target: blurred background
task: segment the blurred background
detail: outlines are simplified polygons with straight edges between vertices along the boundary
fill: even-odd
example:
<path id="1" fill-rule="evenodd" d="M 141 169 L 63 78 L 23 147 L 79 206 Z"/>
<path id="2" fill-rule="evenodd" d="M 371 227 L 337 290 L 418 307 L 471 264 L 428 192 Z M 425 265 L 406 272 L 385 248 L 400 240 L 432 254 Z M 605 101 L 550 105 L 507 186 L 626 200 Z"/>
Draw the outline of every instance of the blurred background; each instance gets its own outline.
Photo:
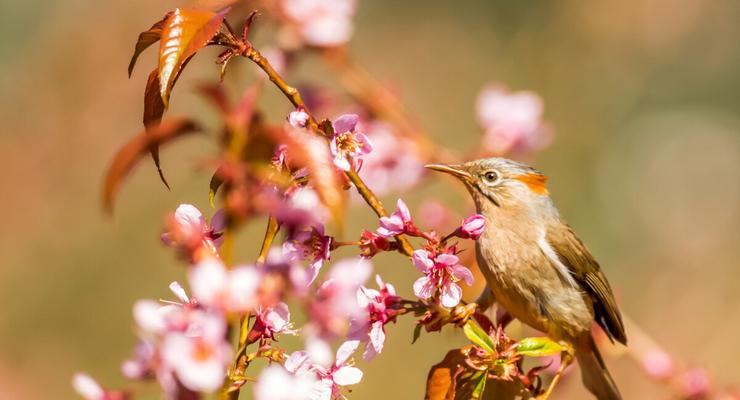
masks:
<path id="1" fill-rule="evenodd" d="M 474 108 L 477 93 L 487 83 L 500 82 L 516 90 L 533 90 L 545 100 L 545 117 L 556 131 L 554 143 L 534 163 L 550 176 L 550 190 L 561 211 L 599 259 L 619 297 L 622 309 L 684 365 L 706 368 L 714 384 L 738 385 L 736 366 L 740 350 L 735 344 L 740 323 L 740 118 L 740 4 L 734 0 L 514 1 L 418 1 L 360 0 L 351 55 L 379 79 L 390 83 L 436 142 L 464 154 L 481 139 Z M 0 234 L 0 399 L 75 399 L 69 379 L 76 370 L 88 371 L 110 388 L 124 384 L 118 370 L 135 341 L 130 307 L 136 299 L 170 297 L 165 285 L 175 279 L 183 281 L 184 271 L 173 252 L 158 243 L 164 214 L 186 201 L 207 209 L 209 170 L 196 167 L 216 150 L 209 136 L 191 137 L 164 149 L 161 157 L 173 191 L 164 190 L 149 159 L 141 165 L 124 187 L 114 217 L 106 218 L 100 210 L 101 177 L 116 148 L 141 129 L 143 88 L 157 51 L 147 50 L 130 80 L 125 73 L 137 34 L 181 2 L 133 0 L 124 2 L 28 0 L 0 2 L 0 171 L 0 204 L 4 220 Z M 406 318 L 389 328 L 387 348 L 372 364 L 360 363 L 366 374 L 350 398 L 373 399 L 393 388 L 392 398 L 421 398 L 428 367 L 441 359 L 447 350 L 466 342 L 460 331 L 424 335 L 412 347 L 413 320 Z M 196 84 L 217 80 L 216 51 L 210 48 L 194 59 L 175 89 L 170 115 L 194 114 L 215 132 L 215 114 L 195 93 Z M 626 399 L 672 398 L 670 391 L 648 380 L 633 362 L 617 355 L 608 361 Z M 402 195 L 415 210 L 424 199 L 436 199 L 451 205 L 462 214 L 469 211 L 466 198 L 435 179 L 408 193 L 397 193 L 384 198 L 389 205 Z M 416 271 L 400 257 L 377 257 L 375 268 L 409 297 Z M 289 78 L 334 84 L 331 71 L 309 56 Z M 252 260 L 264 229 L 261 220 L 240 234 L 241 260 Z M 355 203 L 346 233 L 377 226 L 367 208 Z M 270 87 L 261 105 L 276 122 L 291 109 Z M 239 88 L 253 79 L 255 67 L 239 60 L 231 66 L 229 83 Z M 573 374 L 555 394 L 558 399 L 589 398 Z M 270 43 L 270 36 L 263 30 L 257 41 Z"/>

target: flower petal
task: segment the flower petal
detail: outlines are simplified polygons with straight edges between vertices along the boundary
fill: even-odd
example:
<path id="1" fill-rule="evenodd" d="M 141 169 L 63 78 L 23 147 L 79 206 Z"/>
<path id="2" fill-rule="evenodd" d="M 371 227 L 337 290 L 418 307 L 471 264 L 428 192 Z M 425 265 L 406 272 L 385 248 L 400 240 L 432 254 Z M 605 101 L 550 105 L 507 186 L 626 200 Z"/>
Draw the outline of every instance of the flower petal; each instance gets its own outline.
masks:
<path id="1" fill-rule="evenodd" d="M 345 342 L 341 345 L 337 351 L 335 365 L 337 366 L 344 365 L 349 357 L 354 353 L 360 344 L 359 340 L 350 340 Z"/>
<path id="2" fill-rule="evenodd" d="M 454 307 L 458 305 L 462 296 L 462 291 L 460 287 L 455 283 L 450 282 L 442 287 L 442 291 L 440 297 L 442 305 L 449 308 Z"/>
<path id="3" fill-rule="evenodd" d="M 338 134 L 354 131 L 359 119 L 358 115 L 354 114 L 344 114 L 335 119 L 333 123 L 332 123 L 335 135 Z"/>
<path id="4" fill-rule="evenodd" d="M 469 286 L 473 284 L 474 278 L 470 270 L 466 267 L 462 265 L 458 264 L 452 268 L 452 274 L 455 278 L 463 280 Z"/>
<path id="5" fill-rule="evenodd" d="M 416 280 L 413 285 L 413 290 L 416 296 L 423 300 L 429 299 L 433 296 L 435 287 L 427 275 Z"/>
<path id="6" fill-rule="evenodd" d="M 412 257 L 412 261 L 415 266 L 423 273 L 427 273 L 434 266 L 434 262 L 430 258 L 430 252 L 426 250 L 420 249 L 414 251 Z"/>
<path id="7" fill-rule="evenodd" d="M 360 382 L 363 376 L 363 372 L 359 369 L 355 367 L 345 366 L 335 371 L 333 375 L 333 379 L 336 384 L 343 386 L 356 384 Z"/>

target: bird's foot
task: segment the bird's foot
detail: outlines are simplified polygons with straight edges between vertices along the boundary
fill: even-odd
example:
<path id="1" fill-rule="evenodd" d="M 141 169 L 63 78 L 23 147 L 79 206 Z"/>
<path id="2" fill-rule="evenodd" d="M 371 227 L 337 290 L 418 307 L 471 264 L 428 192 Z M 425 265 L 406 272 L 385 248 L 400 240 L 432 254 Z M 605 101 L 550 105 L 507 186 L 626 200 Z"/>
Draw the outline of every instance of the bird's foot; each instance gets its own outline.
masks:
<path id="1" fill-rule="evenodd" d="M 469 303 L 464 305 L 460 304 L 451 310 L 450 315 L 450 322 L 455 324 L 459 326 L 463 326 L 475 313 L 479 305 L 475 303 Z"/>

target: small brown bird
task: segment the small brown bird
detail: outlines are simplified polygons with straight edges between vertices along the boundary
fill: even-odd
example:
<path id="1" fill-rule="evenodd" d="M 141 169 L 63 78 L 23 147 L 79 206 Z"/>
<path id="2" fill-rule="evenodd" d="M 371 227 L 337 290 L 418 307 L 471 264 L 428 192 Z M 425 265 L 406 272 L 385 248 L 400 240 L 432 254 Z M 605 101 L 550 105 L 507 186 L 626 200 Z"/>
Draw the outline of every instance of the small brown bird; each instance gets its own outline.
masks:
<path id="1" fill-rule="evenodd" d="M 599 265 L 570 227 L 560 216 L 549 195 L 546 185 L 546 176 L 529 166 L 503 158 L 488 158 L 455 165 L 426 165 L 431 169 L 451 174 L 462 181 L 474 199 L 478 213 L 486 218 L 486 230 L 476 243 L 476 253 L 479 266 L 488 286 L 477 302 L 479 308 L 485 310 L 496 300 L 511 316 L 559 341 L 563 341 L 571 345 L 581 368 L 584 386 L 600 400 L 622 399 L 590 334 L 594 319 L 611 339 L 626 345 L 624 326 L 610 286 Z M 548 397 L 562 371 L 573 359 L 566 353 L 559 371 L 544 396 Z"/>

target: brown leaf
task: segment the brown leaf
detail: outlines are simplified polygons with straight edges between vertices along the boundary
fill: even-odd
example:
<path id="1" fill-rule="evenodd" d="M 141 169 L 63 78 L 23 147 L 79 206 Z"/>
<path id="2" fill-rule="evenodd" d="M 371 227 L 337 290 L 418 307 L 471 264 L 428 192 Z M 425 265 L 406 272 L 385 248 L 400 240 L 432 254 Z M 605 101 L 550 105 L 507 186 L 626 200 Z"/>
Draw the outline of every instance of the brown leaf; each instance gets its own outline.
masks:
<path id="1" fill-rule="evenodd" d="M 157 126 L 161 121 L 165 109 L 164 104 L 160 95 L 160 85 L 158 77 L 158 70 L 154 69 L 149 76 L 145 91 L 143 123 L 148 133 L 153 126 Z M 156 144 L 149 147 L 150 153 L 154 162 L 161 180 L 169 190 L 169 185 L 164 176 L 160 165 L 159 152 L 159 148 Z"/>
<path id="2" fill-rule="evenodd" d="M 441 362 L 432 366 L 427 378 L 425 400 L 467 400 L 478 396 L 481 394 L 474 394 L 476 383 L 480 382 L 481 372 L 469 367 L 465 361 L 473 346 L 467 346 L 462 348 L 449 351 Z M 485 385 L 485 390 L 482 394 L 484 400 L 509 400 L 529 398 L 521 383 L 517 381 L 507 381 L 488 379 Z"/>
<path id="3" fill-rule="evenodd" d="M 216 13 L 209 11 L 177 8 L 166 20 L 161 35 L 159 57 L 159 78 L 161 85 L 161 97 L 166 108 L 168 104 L 170 93 L 185 61 L 206 45 L 212 37 L 218 33 L 225 16 L 229 9 Z"/>
<path id="4" fill-rule="evenodd" d="M 124 179 L 137 164 L 143 155 L 150 151 L 152 146 L 159 146 L 183 135 L 201 130 L 195 122 L 185 118 L 177 118 L 168 120 L 137 135 L 122 147 L 116 154 L 107 171 L 103 188 L 103 207 L 106 212 L 111 213 L 116 195 Z"/>
<path id="5" fill-rule="evenodd" d="M 160 40 L 162 32 L 162 29 L 166 20 L 172 15 L 172 12 L 168 12 L 162 19 L 154 24 L 146 31 L 140 33 L 131 59 L 128 68 L 128 75 L 131 76 L 138 57 L 144 50 L 154 43 Z"/>
<path id="6" fill-rule="evenodd" d="M 449 351 L 441 362 L 432 366 L 427 378 L 426 392 L 425 397 L 426 400 L 452 400 L 455 398 L 456 384 L 456 378 L 465 366 L 465 360 L 470 350 L 474 346 L 467 346 L 462 348 Z"/>

